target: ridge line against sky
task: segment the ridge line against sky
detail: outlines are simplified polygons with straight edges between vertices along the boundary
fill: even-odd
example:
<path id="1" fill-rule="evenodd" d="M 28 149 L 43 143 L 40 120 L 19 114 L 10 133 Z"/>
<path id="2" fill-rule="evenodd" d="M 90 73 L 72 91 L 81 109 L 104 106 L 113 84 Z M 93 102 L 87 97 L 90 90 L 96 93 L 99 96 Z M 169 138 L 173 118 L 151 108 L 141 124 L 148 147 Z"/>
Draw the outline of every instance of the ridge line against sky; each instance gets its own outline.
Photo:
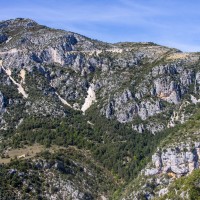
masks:
<path id="1" fill-rule="evenodd" d="M 34 20 L 41 24 L 52 27 L 76 32 L 89 37 L 111 43 L 128 41 L 133 42 L 153 42 L 171 47 L 177 48 L 183 51 L 200 51 L 200 27 L 198 26 L 200 19 L 200 1 L 195 0 L 191 1 L 177 0 L 145 0 L 138 1 L 134 0 L 98 0 L 94 1 L 90 0 L 85 1 L 81 0 L 75 0 L 71 1 L 67 0 L 34 0 L 30 1 L 24 0 L 7 0 L 1 2 L 0 20 L 5 20 L 20 17 L 29 18 Z"/>

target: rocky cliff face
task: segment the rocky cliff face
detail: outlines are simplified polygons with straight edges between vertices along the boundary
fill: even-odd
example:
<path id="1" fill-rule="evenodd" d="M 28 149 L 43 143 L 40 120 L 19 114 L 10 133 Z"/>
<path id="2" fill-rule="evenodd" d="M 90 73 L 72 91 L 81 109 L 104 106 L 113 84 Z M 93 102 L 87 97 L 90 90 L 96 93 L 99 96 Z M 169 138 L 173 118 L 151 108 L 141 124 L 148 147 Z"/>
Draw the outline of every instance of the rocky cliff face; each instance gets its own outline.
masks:
<path id="1" fill-rule="evenodd" d="M 199 143 L 195 142 L 193 147 L 191 150 L 192 145 L 188 143 L 184 144 L 179 144 L 175 149 L 171 148 L 168 148 L 161 153 L 159 156 L 159 152 L 158 152 L 152 156 L 152 161 L 154 166 L 155 164 L 154 172 L 147 170 L 144 175 L 151 175 L 159 173 L 159 172 L 164 173 L 170 173 L 168 172 L 174 173 L 174 176 L 178 176 L 183 175 L 189 173 L 191 173 L 194 169 L 199 167 Z"/>
<path id="2" fill-rule="evenodd" d="M 95 41 L 74 33 L 51 29 L 47 28 L 27 19 L 18 19 L 1 22 L 1 34 L 4 39 L 1 43 L 0 52 L 2 62 L 2 66 L 6 69 L 2 73 L 8 70 L 18 79 L 22 81 L 21 70 L 23 70 L 23 83 L 17 86 L 19 91 L 24 97 L 23 88 L 27 95 L 32 92 L 26 81 L 26 77 L 32 74 L 34 69 L 43 75 L 48 88 L 45 93 L 58 94 L 73 107 L 79 109 L 83 106 L 84 101 L 87 95 L 87 91 L 92 83 L 95 86 L 94 91 L 100 99 L 101 111 L 107 118 L 116 118 L 119 122 L 124 123 L 133 122 L 138 117 L 144 121 L 151 117 L 163 112 L 167 112 L 167 108 L 162 105 L 166 102 L 170 103 L 173 108 L 178 107 L 185 98 L 185 96 L 189 91 L 198 95 L 198 75 L 199 73 L 198 68 L 194 68 L 197 63 L 199 58 L 198 54 L 187 54 L 181 53 L 177 50 L 155 45 L 151 43 L 109 44 Z M 142 122 L 142 126 L 154 133 L 156 129 Z M 163 127 L 167 125 L 158 123 L 157 127 Z M 45 88 L 39 87 L 40 91 Z M 10 81 L 13 82 L 10 75 Z M 56 67 L 53 67 L 53 62 Z"/>
<path id="3" fill-rule="evenodd" d="M 137 199 L 141 198 L 150 199 L 161 197 L 169 192 L 168 188 L 173 181 L 182 176 L 186 176 L 193 172 L 194 169 L 199 169 L 199 164 L 200 148 L 199 141 L 192 144 L 187 142 L 180 144 L 176 144 L 172 147 L 167 148 L 157 152 L 152 156 L 152 163 L 147 166 L 142 172 L 140 176 L 140 187 L 136 189 L 133 189 L 131 193 L 127 197 L 122 199 Z"/>

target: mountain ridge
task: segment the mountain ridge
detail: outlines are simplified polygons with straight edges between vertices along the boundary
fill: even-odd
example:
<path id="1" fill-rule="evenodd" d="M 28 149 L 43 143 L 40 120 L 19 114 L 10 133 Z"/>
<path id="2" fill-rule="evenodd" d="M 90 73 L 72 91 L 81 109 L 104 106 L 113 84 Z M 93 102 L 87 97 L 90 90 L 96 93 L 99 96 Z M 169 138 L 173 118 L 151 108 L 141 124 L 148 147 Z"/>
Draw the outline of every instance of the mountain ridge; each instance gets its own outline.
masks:
<path id="1" fill-rule="evenodd" d="M 11 157 L 9 164 L 2 164 L 0 186 L 5 182 L 1 192 L 6 196 L 6 191 L 12 191 L 13 196 L 20 199 L 33 199 L 37 198 L 44 199 L 144 199 L 161 198 L 169 192 L 166 188 L 170 188 L 172 183 L 181 176 L 187 177 L 189 173 L 198 168 L 198 160 L 193 151 L 198 151 L 199 145 L 194 146 L 194 142 L 200 143 L 198 129 L 199 125 L 200 77 L 199 53 L 184 53 L 179 50 L 158 45 L 151 42 L 145 43 L 122 43 L 112 44 L 94 40 L 78 34 L 66 31 L 53 29 L 40 25 L 29 19 L 19 19 L 0 22 L 0 134 L 1 138 L 0 147 L 2 157 L 0 163 L 4 162 L 6 157 Z M 27 147 L 33 148 L 39 145 L 43 146 L 36 157 L 25 155 L 23 159 L 18 159 L 12 153 L 19 147 L 23 153 Z M 163 158 L 167 159 L 172 164 L 166 167 Z M 175 147 L 179 148 L 179 153 L 172 151 Z M 164 141 L 168 141 L 168 145 L 164 149 Z M 189 161 L 191 170 L 187 170 Z M 183 157 L 190 154 L 190 159 Z M 184 139 L 186 144 L 180 144 Z M 56 145 L 56 151 L 51 150 Z M 47 176 L 52 174 L 52 180 Z M 166 180 L 165 175 L 171 175 Z M 186 171 L 177 170 L 179 167 Z M 155 157 L 158 153 L 161 157 Z M 63 187 L 58 186 L 62 182 Z M 159 145 L 163 147 L 158 150 Z M 174 158 L 170 160 L 169 155 Z M 192 169 L 191 165 L 196 165 Z M 174 164 L 176 160 L 178 165 Z"/>

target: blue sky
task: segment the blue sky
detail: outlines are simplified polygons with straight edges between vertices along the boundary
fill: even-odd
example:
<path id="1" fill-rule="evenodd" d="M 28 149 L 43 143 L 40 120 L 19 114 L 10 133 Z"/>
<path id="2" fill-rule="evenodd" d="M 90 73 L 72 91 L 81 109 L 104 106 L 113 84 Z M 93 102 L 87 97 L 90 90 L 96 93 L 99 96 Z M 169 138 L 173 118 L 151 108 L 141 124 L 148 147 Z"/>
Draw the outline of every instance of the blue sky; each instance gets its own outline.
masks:
<path id="1" fill-rule="evenodd" d="M 19 17 L 31 18 L 41 24 L 56 28 L 68 30 L 82 34 L 92 38 L 108 42 L 122 42 L 126 41 L 139 42 L 153 42 L 171 47 L 175 47 L 184 51 L 200 51 L 200 1 L 196 0 L 30 0 L 2 0 L 1 5 L 0 20 L 4 20 Z"/>

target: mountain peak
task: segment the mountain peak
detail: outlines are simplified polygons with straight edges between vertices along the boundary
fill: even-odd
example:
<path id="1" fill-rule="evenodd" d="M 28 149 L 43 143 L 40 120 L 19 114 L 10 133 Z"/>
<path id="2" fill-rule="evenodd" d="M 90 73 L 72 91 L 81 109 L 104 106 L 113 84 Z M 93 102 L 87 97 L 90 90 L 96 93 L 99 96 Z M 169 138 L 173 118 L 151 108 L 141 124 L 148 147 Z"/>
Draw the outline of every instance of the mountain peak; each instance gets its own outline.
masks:
<path id="1" fill-rule="evenodd" d="M 13 26 L 11 27 L 18 26 L 29 27 L 34 26 L 39 24 L 37 23 L 33 20 L 28 18 L 18 18 L 14 19 L 6 20 L 0 22 L 0 28 L 11 26 Z"/>

